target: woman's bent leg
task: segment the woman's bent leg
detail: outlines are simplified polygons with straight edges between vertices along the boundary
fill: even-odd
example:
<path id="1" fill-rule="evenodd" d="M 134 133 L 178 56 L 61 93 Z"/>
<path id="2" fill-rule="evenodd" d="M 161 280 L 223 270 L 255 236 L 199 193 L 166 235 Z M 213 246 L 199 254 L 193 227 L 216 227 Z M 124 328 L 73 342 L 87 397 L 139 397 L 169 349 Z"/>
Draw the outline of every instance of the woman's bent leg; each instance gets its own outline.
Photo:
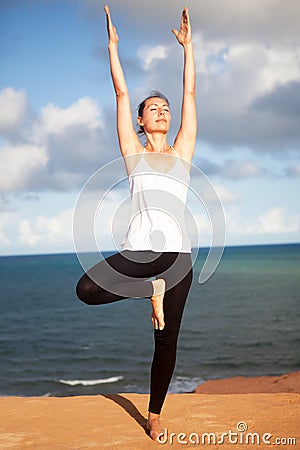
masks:
<path id="1" fill-rule="evenodd" d="M 88 305 L 97 305 L 109 303 L 117 301 L 126 298 L 115 294 L 101 287 L 86 274 L 84 274 L 79 281 L 76 287 L 76 292 L 77 296 L 80 300 Z"/>
<path id="2" fill-rule="evenodd" d="M 77 285 L 76 290 L 78 298 L 88 305 L 99 305 L 114 302 L 123 299 L 133 297 L 143 298 L 145 297 L 150 298 L 153 293 L 153 287 L 152 282 L 147 279 L 154 275 L 150 262 L 153 257 L 147 252 L 128 252 L 123 252 L 114 254 L 92 267 L 87 273 L 82 276 Z"/>

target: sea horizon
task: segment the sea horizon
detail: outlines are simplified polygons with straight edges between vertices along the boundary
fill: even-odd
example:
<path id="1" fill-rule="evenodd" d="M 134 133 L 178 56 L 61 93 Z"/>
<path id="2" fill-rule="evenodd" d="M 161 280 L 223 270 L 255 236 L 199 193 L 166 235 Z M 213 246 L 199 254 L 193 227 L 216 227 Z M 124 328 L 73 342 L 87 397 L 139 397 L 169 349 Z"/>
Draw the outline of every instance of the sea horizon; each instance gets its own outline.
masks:
<path id="1" fill-rule="evenodd" d="M 57 255 L 61 255 L 84 254 L 98 254 L 99 252 L 92 251 L 76 252 L 75 249 L 72 251 L 62 251 L 44 252 L 22 253 L 18 253 L 0 254 L 0 259 L 1 257 L 28 256 L 40 256 Z M 234 244 L 224 245 L 224 250 L 227 248 L 233 248 L 256 247 L 277 246 L 296 245 L 300 245 L 300 241 L 298 242 L 289 242 L 271 243 L 239 244 Z M 193 246 L 192 251 L 201 249 L 206 250 L 210 248 L 220 248 L 220 246 L 207 246 L 205 245 L 198 248 Z M 120 250 L 114 249 L 107 249 L 105 250 L 101 250 L 101 252 L 106 253 L 114 253 Z"/>

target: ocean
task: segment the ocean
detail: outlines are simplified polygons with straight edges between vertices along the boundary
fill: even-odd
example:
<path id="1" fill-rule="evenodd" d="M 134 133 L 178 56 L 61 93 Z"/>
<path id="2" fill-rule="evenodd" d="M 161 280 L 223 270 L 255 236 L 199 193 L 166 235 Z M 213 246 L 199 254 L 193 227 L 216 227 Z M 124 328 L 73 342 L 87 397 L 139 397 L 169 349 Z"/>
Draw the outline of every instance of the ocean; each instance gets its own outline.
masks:
<path id="1" fill-rule="evenodd" d="M 149 393 L 149 375 L 153 349 L 153 332 L 150 318 L 151 308 L 148 299 L 129 299 L 103 306 L 86 306 L 75 297 L 75 285 L 83 272 L 75 254 L 24 256 L 0 256 L 0 396 L 55 396 L 88 395 L 128 392 Z M 249 376 L 276 375 L 300 369 L 300 244 L 258 246 L 227 247 L 216 273 L 205 284 L 199 284 L 198 279 L 206 249 L 201 250 L 194 266 L 194 278 L 183 319 L 178 348 L 177 364 L 169 392 L 191 392 L 199 384 L 206 380 L 241 375 Z"/>

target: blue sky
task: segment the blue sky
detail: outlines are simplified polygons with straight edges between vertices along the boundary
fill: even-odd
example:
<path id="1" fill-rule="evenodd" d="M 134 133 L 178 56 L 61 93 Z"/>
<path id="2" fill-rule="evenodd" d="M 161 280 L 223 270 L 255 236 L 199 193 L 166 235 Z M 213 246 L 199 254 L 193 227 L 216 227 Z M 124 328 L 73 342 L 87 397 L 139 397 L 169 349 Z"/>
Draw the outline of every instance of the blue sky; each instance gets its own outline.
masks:
<path id="1" fill-rule="evenodd" d="M 88 178 L 98 169 L 108 164 L 98 195 L 106 188 L 116 169 L 115 159 L 119 157 L 115 128 L 115 101 L 108 67 L 107 42 L 103 2 L 94 0 L 14 0 L 1 2 L 0 7 L 0 189 L 0 255 L 15 254 L 65 252 L 73 252 L 72 219 L 77 197 Z M 300 234 L 299 190 L 300 172 L 300 37 L 297 20 L 300 10 L 298 2 L 289 2 L 288 8 L 281 0 L 273 0 L 271 14 L 269 0 L 226 1 L 214 0 L 208 3 L 201 0 L 196 2 L 187 1 L 191 14 L 197 73 L 197 99 L 199 127 L 194 163 L 208 176 L 221 198 L 226 218 L 226 235 L 227 245 L 299 242 Z M 139 101 L 153 89 L 159 89 L 167 95 L 171 102 L 173 122 L 169 142 L 173 142 L 179 121 L 182 67 L 182 51 L 171 32 L 171 28 L 178 28 L 181 9 L 185 5 L 178 1 L 151 2 L 111 0 L 110 5 L 112 14 L 120 39 L 119 50 L 131 96 L 133 113 Z M 116 207 L 128 193 L 127 184 L 122 183 L 103 207 L 106 223 L 97 230 L 101 249 L 111 248 L 110 223 Z M 210 233 L 207 219 L 200 208 L 195 212 L 199 226 L 199 244 L 209 245 Z"/>

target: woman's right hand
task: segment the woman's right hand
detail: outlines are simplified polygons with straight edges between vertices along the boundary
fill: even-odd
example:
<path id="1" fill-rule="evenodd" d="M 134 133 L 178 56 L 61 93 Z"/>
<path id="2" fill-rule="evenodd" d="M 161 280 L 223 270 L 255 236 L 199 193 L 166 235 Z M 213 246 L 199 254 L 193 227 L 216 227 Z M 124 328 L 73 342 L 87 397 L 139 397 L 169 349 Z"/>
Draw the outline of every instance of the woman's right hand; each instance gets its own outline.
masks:
<path id="1" fill-rule="evenodd" d="M 111 18 L 109 7 L 108 5 L 105 5 L 104 9 L 106 14 L 107 24 L 107 30 L 109 39 L 109 43 L 117 44 L 119 40 L 116 29 L 113 24 Z"/>

